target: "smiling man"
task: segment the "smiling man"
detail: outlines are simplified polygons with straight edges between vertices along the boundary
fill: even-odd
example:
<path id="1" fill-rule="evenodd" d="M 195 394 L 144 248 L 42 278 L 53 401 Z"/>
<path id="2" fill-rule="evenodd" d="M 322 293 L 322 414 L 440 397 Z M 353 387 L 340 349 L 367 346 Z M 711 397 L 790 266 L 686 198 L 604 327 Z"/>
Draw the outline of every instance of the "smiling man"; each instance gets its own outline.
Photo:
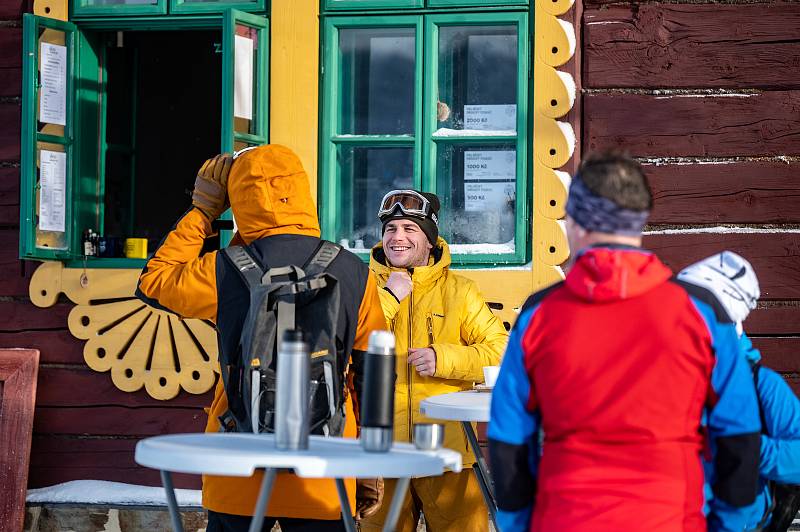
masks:
<path id="1" fill-rule="evenodd" d="M 397 375 L 395 402 L 395 440 L 411 442 L 414 424 L 434 421 L 419 415 L 419 402 L 430 396 L 469 389 L 483 378 L 482 367 L 498 364 L 508 338 L 507 332 L 485 303 L 475 283 L 450 271 L 450 253 L 448 245 L 438 234 L 439 199 L 436 195 L 412 190 L 391 191 L 384 197 L 378 214 L 383 226 L 383 240 L 373 249 L 369 267 L 377 280 L 383 310 L 389 327 L 396 335 Z M 464 469 L 461 473 L 446 472 L 443 476 L 413 479 L 396 531 L 415 531 L 421 510 L 425 515 L 427 530 L 431 532 L 455 531 L 468 532 L 488 530 L 488 513 L 475 477 L 469 467 L 474 461 L 459 423 L 450 421 L 446 426 L 444 446 L 462 452 Z M 382 505 L 373 516 L 361 519 L 361 529 L 367 531 L 382 529 L 389 505 Z M 386 480 L 386 499 L 391 496 L 395 485 L 393 480 Z"/>

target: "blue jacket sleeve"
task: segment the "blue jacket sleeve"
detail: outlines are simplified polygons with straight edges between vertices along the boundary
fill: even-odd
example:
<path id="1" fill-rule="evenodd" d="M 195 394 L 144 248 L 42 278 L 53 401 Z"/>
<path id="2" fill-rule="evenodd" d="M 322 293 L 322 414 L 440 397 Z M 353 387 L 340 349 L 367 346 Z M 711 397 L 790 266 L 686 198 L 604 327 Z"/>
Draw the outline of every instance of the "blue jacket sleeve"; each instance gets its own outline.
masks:
<path id="1" fill-rule="evenodd" d="M 692 298 L 697 309 L 704 319 L 710 333 L 715 362 L 711 376 L 711 387 L 708 400 L 708 429 L 713 460 L 713 477 L 710 482 L 714 496 L 709 506 L 709 530 L 721 530 L 725 527 L 715 525 L 716 513 L 723 507 L 743 507 L 755 503 L 758 491 L 761 425 L 755 387 L 750 367 L 742 353 L 734 323 L 722 323 L 718 321 L 712 308 L 704 302 Z"/>
<path id="2" fill-rule="evenodd" d="M 758 369 L 757 390 L 762 409 L 765 433 L 762 437 L 760 468 L 761 476 L 782 483 L 800 484 L 800 401 L 786 382 L 781 376 L 769 368 L 762 367 Z"/>
<path id="3" fill-rule="evenodd" d="M 497 524 L 501 532 L 529 531 L 536 487 L 536 467 L 538 463 L 538 450 L 539 418 L 538 413 L 529 411 L 528 406 L 533 387 L 525 368 L 522 340 L 535 308 L 522 313 L 512 330 L 492 396 L 491 411 L 488 433 L 490 453 L 497 505 Z"/>

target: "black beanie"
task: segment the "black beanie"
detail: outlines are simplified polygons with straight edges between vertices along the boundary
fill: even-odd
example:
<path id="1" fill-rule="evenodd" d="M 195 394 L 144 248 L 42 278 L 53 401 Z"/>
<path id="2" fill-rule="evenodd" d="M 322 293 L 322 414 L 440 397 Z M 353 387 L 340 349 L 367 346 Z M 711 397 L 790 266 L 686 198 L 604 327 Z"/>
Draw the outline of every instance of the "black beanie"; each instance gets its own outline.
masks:
<path id="1" fill-rule="evenodd" d="M 427 199 L 430 205 L 430 212 L 426 217 L 422 218 L 417 216 L 407 215 L 397 206 L 391 213 L 380 218 L 382 225 L 382 236 L 385 232 L 386 224 L 390 221 L 403 219 L 415 222 L 425 234 L 433 247 L 436 247 L 439 232 L 438 225 L 438 214 L 440 207 L 439 197 L 432 193 L 416 191 Z"/>

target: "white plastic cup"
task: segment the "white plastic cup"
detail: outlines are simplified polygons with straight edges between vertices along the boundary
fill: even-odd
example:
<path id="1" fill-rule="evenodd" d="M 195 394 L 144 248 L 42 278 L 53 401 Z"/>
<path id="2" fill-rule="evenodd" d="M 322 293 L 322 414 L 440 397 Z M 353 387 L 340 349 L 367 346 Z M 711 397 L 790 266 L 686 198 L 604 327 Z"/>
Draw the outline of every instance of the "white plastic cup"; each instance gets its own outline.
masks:
<path id="1" fill-rule="evenodd" d="M 494 387 L 500 370 L 500 366 L 483 366 L 484 384 L 488 387 Z"/>

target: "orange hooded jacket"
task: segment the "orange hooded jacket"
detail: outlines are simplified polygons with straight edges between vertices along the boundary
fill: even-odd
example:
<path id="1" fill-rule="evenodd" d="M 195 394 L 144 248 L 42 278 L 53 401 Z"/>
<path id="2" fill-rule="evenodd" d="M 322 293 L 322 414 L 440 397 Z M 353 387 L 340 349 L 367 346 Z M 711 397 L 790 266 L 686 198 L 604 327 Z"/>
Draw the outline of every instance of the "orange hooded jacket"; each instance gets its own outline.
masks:
<path id="1" fill-rule="evenodd" d="M 297 156 L 288 148 L 277 145 L 265 145 L 244 153 L 234 161 L 228 180 L 228 195 L 238 229 L 234 242 L 248 244 L 273 235 L 302 235 L 319 238 L 320 230 L 307 176 Z M 193 207 L 179 221 L 146 265 L 139 282 L 139 293 L 181 316 L 216 321 L 218 309 L 217 251 L 200 255 L 204 239 L 212 234 L 210 221 L 203 212 Z M 330 479 L 308 480 L 289 474 L 280 474 L 275 483 L 267 512 L 268 516 L 320 519 L 339 519 L 341 511 L 334 481 Z M 240 515 L 252 515 L 262 475 L 258 473 L 251 478 L 203 476 L 203 505 L 212 511 Z M 369 333 L 386 327 L 374 279 L 366 274 L 358 314 L 353 350 L 366 351 Z M 209 410 L 206 432 L 217 432 L 220 427 L 218 417 L 229 409 L 221 379 L 217 383 L 214 399 Z M 356 437 L 357 430 L 351 393 L 347 395 L 345 437 Z M 351 508 L 355 508 L 355 481 L 347 480 Z"/>

